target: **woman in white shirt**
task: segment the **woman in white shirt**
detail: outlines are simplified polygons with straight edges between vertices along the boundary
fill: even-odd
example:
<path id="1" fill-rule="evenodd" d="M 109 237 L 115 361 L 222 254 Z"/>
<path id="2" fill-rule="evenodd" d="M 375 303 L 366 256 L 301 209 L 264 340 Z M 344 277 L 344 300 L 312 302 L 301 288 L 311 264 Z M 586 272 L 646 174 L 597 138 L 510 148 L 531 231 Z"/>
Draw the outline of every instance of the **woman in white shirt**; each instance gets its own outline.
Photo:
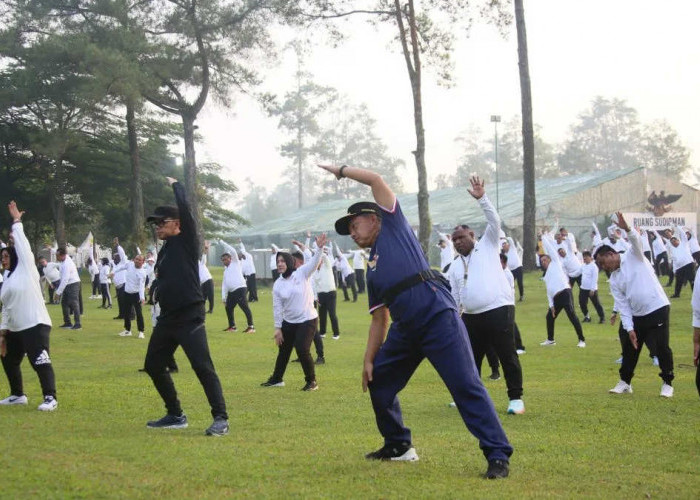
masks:
<path id="1" fill-rule="evenodd" d="M 13 222 L 11 236 L 14 246 L 2 249 L 2 264 L 8 271 L 0 295 L 0 300 L 3 305 L 0 326 L 0 353 L 2 357 L 2 364 L 8 379 L 11 391 L 10 397 L 0 400 L 0 405 L 27 405 L 28 399 L 24 393 L 20 365 L 26 354 L 39 378 L 44 400 L 37 408 L 42 411 L 53 411 L 58 405 L 56 398 L 55 377 L 49 353 L 49 336 L 52 324 L 46 308 L 40 285 L 38 270 L 34 264 L 35 260 L 28 241 L 24 233 L 21 218 L 23 213 L 18 210 L 13 200 L 8 206 Z"/>
<path id="2" fill-rule="evenodd" d="M 310 347 L 316 332 L 318 314 L 313 306 L 314 296 L 310 280 L 320 261 L 322 254 L 322 249 L 326 242 L 326 234 L 316 237 L 318 249 L 313 257 L 295 270 L 295 261 L 291 254 L 284 252 L 277 252 L 276 265 L 279 276 L 273 286 L 273 306 L 275 333 L 274 339 L 279 348 L 274 371 L 271 377 L 261 385 L 265 387 L 284 387 L 283 377 L 293 348 L 295 348 L 304 372 L 306 384 L 301 390 L 314 392 L 318 387 L 316 380 L 313 360 L 310 353 Z"/>

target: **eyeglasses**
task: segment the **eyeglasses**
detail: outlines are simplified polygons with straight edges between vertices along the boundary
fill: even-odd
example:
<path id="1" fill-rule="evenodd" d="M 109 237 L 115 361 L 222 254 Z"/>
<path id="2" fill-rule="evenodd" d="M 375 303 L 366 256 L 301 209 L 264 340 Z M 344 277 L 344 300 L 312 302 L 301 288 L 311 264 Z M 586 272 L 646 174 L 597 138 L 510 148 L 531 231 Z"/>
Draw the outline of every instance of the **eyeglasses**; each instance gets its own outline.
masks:
<path id="1" fill-rule="evenodd" d="M 158 227 L 162 227 L 167 223 L 175 220 L 177 219 L 162 219 L 156 222 L 155 221 L 155 226 Z"/>

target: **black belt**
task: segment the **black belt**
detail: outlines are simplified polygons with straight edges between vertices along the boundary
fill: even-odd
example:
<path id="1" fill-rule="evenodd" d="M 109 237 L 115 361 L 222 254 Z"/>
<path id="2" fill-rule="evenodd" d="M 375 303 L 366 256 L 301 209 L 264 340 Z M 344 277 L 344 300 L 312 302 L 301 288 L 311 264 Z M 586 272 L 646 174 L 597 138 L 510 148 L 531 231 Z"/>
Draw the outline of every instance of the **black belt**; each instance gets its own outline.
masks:
<path id="1" fill-rule="evenodd" d="M 447 281 L 441 273 L 435 270 L 429 269 L 407 278 L 401 281 L 386 291 L 381 299 L 383 303 L 388 306 L 393 302 L 400 293 L 420 283 L 428 281 L 438 281 L 446 285 L 448 285 Z"/>

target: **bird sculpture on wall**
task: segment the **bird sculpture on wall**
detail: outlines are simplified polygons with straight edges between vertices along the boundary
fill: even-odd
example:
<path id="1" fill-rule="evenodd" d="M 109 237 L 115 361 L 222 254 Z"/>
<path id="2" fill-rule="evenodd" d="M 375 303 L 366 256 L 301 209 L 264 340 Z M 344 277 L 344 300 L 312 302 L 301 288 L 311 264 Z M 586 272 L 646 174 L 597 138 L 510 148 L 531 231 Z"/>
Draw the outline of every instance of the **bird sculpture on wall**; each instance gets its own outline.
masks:
<path id="1" fill-rule="evenodd" d="M 659 217 L 672 210 L 671 204 L 681 198 L 683 194 L 668 194 L 667 196 L 663 190 L 657 195 L 654 190 L 649 196 L 647 201 L 650 205 L 646 208 L 650 211 L 653 212 L 655 216 Z"/>

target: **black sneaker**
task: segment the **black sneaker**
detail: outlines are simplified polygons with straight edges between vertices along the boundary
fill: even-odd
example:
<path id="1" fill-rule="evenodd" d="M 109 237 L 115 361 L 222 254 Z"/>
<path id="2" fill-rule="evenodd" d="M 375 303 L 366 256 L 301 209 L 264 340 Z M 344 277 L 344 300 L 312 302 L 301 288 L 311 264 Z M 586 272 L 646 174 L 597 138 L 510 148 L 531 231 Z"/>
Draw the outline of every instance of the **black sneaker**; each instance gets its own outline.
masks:
<path id="1" fill-rule="evenodd" d="M 489 377 L 490 380 L 494 380 L 495 381 L 500 379 L 501 377 L 500 373 L 498 370 L 494 370 L 490 376 Z"/>
<path id="2" fill-rule="evenodd" d="M 504 478 L 508 477 L 509 473 L 509 465 L 508 461 L 502 460 L 490 460 L 488 463 L 488 467 L 486 472 L 484 476 L 487 479 L 497 479 Z"/>
<path id="3" fill-rule="evenodd" d="M 151 428 L 174 429 L 187 428 L 188 426 L 187 418 L 185 414 L 178 416 L 167 414 L 160 419 L 155 421 L 151 421 L 147 422 L 147 427 Z"/>
<path id="4" fill-rule="evenodd" d="M 82 328 L 83 327 L 79 324 L 76 324 L 71 327 L 72 330 L 81 330 Z"/>
<path id="5" fill-rule="evenodd" d="M 403 443 L 386 445 L 376 451 L 366 454 L 365 457 L 368 460 L 399 461 L 418 461 L 419 459 L 414 447 L 409 443 Z"/>
<path id="6" fill-rule="evenodd" d="M 73 325 L 70 323 L 64 323 L 64 324 L 59 326 L 59 328 L 65 329 L 69 329 L 73 328 Z"/>
<path id="7" fill-rule="evenodd" d="M 605 318 L 601 318 L 600 317 L 599 324 L 604 324 L 606 322 Z"/>
<path id="8" fill-rule="evenodd" d="M 285 385 L 284 381 L 278 380 L 269 379 L 265 382 L 261 383 L 261 387 L 284 387 Z"/>
<path id="9" fill-rule="evenodd" d="M 305 391 L 314 391 L 318 389 L 318 385 L 316 381 L 310 381 L 312 382 L 307 382 L 303 388 L 300 390 Z"/>
<path id="10" fill-rule="evenodd" d="M 320 356 L 316 359 L 315 364 L 317 365 L 321 365 L 325 364 L 325 358 Z"/>
<path id="11" fill-rule="evenodd" d="M 210 436 L 223 436 L 229 433 L 229 425 L 227 420 L 222 417 L 215 417 L 213 422 L 209 428 L 205 430 L 205 435 Z"/>

